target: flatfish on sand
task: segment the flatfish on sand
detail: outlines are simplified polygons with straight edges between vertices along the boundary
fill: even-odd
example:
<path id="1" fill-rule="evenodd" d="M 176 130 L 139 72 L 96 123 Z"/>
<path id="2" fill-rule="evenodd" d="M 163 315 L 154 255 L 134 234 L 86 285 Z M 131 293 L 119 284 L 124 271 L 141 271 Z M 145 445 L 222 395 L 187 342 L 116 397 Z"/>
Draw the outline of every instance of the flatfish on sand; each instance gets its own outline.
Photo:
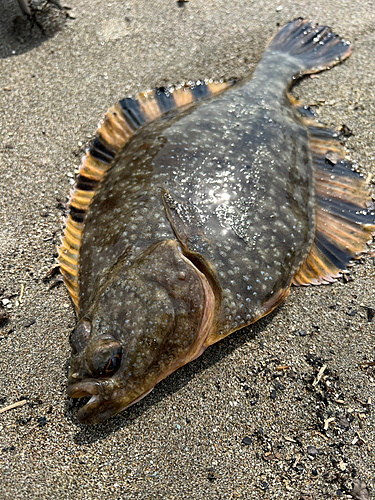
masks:
<path id="1" fill-rule="evenodd" d="M 363 179 L 345 158 L 345 151 L 336 134 L 317 121 L 313 114 L 290 97 L 288 90 L 296 78 L 327 69 L 349 57 L 351 46 L 326 27 L 297 19 L 284 26 L 270 41 L 259 64 L 249 77 L 239 82 L 215 82 L 208 80 L 149 91 L 120 101 L 106 113 L 82 162 L 76 184 L 69 201 L 70 210 L 58 259 L 65 282 L 76 308 L 78 322 L 71 336 L 72 352 L 67 394 L 73 398 L 90 397 L 77 414 L 81 423 L 94 424 L 108 418 L 144 397 L 156 384 L 178 368 L 201 355 L 208 346 L 267 315 L 287 297 L 291 285 L 325 284 L 333 281 L 343 273 L 352 260 L 360 256 L 375 228 L 372 202 Z"/>

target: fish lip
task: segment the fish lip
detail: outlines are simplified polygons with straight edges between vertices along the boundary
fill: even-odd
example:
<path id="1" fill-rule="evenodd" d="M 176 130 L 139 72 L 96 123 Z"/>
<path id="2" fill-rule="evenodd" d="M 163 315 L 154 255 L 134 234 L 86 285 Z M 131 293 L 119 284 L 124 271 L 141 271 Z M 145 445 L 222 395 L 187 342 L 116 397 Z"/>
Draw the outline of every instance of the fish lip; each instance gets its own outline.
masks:
<path id="1" fill-rule="evenodd" d="M 100 380 L 94 379 L 83 379 L 85 380 L 70 382 L 67 388 L 67 393 L 70 398 L 78 399 L 86 397 L 90 397 L 90 400 L 77 412 L 77 417 L 80 422 L 86 424 L 95 424 L 107 418 L 116 412 L 113 402 L 114 398 L 115 384 L 112 379 L 104 379 Z"/>
<path id="2" fill-rule="evenodd" d="M 86 380 L 82 380 L 74 383 L 70 382 L 68 384 L 67 393 L 70 398 L 78 399 L 89 396 L 96 396 L 100 394 L 100 382 L 95 379 L 88 379 Z"/>

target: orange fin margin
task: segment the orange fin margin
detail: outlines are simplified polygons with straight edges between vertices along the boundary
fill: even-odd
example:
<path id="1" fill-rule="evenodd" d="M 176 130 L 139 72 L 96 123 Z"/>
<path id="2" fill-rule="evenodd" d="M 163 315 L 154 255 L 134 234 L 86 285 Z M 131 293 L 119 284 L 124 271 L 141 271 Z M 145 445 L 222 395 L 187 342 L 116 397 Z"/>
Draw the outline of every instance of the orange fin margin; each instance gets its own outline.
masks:
<path id="1" fill-rule="evenodd" d="M 200 100 L 219 93 L 234 84 L 235 80 L 224 82 L 217 82 L 210 80 L 190 82 L 167 88 L 157 89 L 138 94 L 135 98 L 126 98 L 111 107 L 100 122 L 94 138 L 82 160 L 76 182 L 69 199 L 69 212 L 61 245 L 58 249 L 58 255 L 57 259 L 66 285 L 77 312 L 79 299 L 79 255 L 85 216 L 95 192 L 105 174 L 115 161 L 117 153 L 122 149 L 137 129 L 146 123 L 155 119 L 173 109 L 183 110 L 190 105 Z"/>
<path id="2" fill-rule="evenodd" d="M 315 238 L 311 249 L 306 259 L 292 280 L 293 285 L 325 284 L 334 281 L 345 272 L 353 259 L 357 259 L 367 250 L 367 244 L 375 230 L 375 207 L 372 201 L 365 181 L 352 167 L 351 163 L 345 159 L 345 151 L 336 134 L 315 120 L 314 115 L 306 109 L 296 107 L 309 131 L 310 145 L 314 169 L 316 201 L 315 226 Z"/>

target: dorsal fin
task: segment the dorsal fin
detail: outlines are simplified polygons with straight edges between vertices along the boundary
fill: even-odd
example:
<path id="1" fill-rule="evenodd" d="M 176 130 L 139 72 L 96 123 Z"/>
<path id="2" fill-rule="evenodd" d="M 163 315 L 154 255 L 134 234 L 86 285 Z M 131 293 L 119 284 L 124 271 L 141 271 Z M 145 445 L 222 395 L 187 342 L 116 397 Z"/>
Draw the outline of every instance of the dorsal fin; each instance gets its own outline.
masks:
<path id="1" fill-rule="evenodd" d="M 308 130 L 315 177 L 316 209 L 315 218 L 315 238 L 309 254 L 292 281 L 296 285 L 322 284 L 334 281 L 344 273 L 352 260 L 360 257 L 366 250 L 366 245 L 375 229 L 375 207 L 372 201 L 365 181 L 361 175 L 352 169 L 352 165 L 345 157 L 345 149 L 341 144 L 337 134 L 317 121 L 311 111 L 296 105 Z"/>
<path id="2" fill-rule="evenodd" d="M 58 260 L 65 283 L 77 311 L 79 294 L 78 277 L 79 254 L 85 216 L 91 201 L 97 188 L 104 175 L 114 162 L 116 155 L 124 146 L 139 127 L 161 116 L 174 108 L 181 112 L 197 101 L 219 93 L 235 83 L 234 79 L 227 82 L 215 82 L 211 80 L 184 83 L 173 87 L 157 89 L 138 94 L 135 98 L 125 98 L 109 109 L 99 124 L 97 131 L 82 161 L 74 188 L 70 194 L 69 205 L 69 213 L 61 246 L 58 250 Z"/>

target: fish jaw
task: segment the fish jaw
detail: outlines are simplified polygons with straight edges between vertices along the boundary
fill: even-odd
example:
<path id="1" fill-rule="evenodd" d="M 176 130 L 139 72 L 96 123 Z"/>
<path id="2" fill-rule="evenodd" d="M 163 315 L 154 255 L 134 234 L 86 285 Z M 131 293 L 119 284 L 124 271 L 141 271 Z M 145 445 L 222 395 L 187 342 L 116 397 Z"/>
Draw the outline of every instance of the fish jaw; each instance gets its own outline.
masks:
<path id="1" fill-rule="evenodd" d="M 145 329 L 144 323 L 139 326 L 140 335 L 132 345 L 128 336 L 122 339 L 110 340 L 110 334 L 98 335 L 93 326 L 91 337 L 83 340 L 86 344 L 81 351 L 72 354 L 68 385 L 68 395 L 72 398 L 90 397 L 89 401 L 78 411 L 78 420 L 85 424 L 96 424 L 120 412 L 138 401 L 148 394 L 156 384 L 165 378 L 171 373 L 199 356 L 205 349 L 205 341 L 213 328 L 215 305 L 215 296 L 207 279 L 182 252 L 177 242 L 168 240 L 159 244 L 154 253 L 154 259 L 171 254 L 168 262 L 170 267 L 161 266 L 163 273 L 160 277 L 160 289 L 158 289 L 158 278 L 153 271 L 153 285 L 155 289 L 155 297 L 159 298 L 164 293 L 166 302 L 170 301 L 169 308 L 172 319 L 169 323 L 164 322 L 165 332 L 155 329 L 155 337 L 162 335 L 159 351 L 151 355 L 142 351 L 145 339 L 142 335 Z M 123 354 L 120 369 L 111 377 L 94 377 L 90 371 L 92 364 L 92 352 L 96 356 L 100 346 L 104 343 L 108 346 L 112 346 L 121 341 Z M 188 282 L 192 299 L 181 319 L 177 316 L 181 313 L 181 298 L 186 289 L 178 290 L 179 283 Z M 101 297 L 102 302 L 95 303 L 95 313 L 100 316 L 114 310 L 109 307 L 108 297 Z M 141 359 L 150 355 L 150 362 L 140 368 L 134 368 L 137 357 L 137 348 L 144 355 Z M 180 281 L 174 282 L 170 287 L 164 275 L 166 269 L 180 277 Z M 183 347 L 179 338 L 180 331 L 186 336 L 185 324 L 187 320 L 190 330 Z M 129 281 L 141 287 L 142 281 L 135 281 L 133 269 L 127 272 Z M 78 333 L 82 331 L 82 321 L 87 326 L 89 319 L 84 319 L 75 327 Z M 144 280 L 145 266 L 141 265 L 135 272 L 139 271 Z M 147 307 L 147 303 L 141 302 L 139 311 Z M 199 311 L 194 312 L 194 307 L 199 303 Z M 160 362 L 160 351 L 164 356 L 164 361 Z M 92 325 L 99 324 L 93 316 Z M 121 316 L 115 320 L 120 324 L 122 320 Z M 166 305 L 163 312 L 164 316 L 168 310 Z M 153 320 L 154 310 L 150 309 Z M 185 277 L 181 282 L 182 272 Z M 111 287 L 107 284 L 106 289 Z"/>
<path id="2" fill-rule="evenodd" d="M 78 420 L 82 423 L 97 423 L 113 415 L 119 411 L 114 404 L 118 390 L 115 383 L 112 379 L 106 379 L 102 380 L 94 379 L 85 379 L 78 382 L 71 378 L 69 381 L 69 385 L 67 390 L 68 396 L 75 399 L 79 399 L 85 397 L 90 397 L 90 399 L 78 412 Z"/>

